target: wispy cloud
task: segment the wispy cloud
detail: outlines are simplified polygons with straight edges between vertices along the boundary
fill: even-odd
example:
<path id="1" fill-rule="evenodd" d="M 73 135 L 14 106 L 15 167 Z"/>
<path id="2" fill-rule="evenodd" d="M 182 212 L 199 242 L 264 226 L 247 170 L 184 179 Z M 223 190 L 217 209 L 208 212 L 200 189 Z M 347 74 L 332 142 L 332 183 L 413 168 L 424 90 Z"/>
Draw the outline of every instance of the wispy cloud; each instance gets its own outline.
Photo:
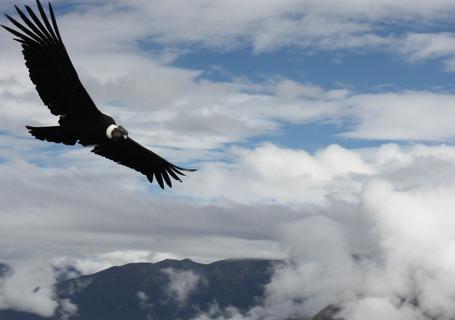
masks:
<path id="1" fill-rule="evenodd" d="M 180 304 L 185 304 L 190 296 L 198 287 L 204 283 L 205 279 L 191 270 L 179 270 L 172 268 L 167 268 L 162 270 L 169 278 L 169 283 L 167 287 L 167 291 L 169 296 Z"/>

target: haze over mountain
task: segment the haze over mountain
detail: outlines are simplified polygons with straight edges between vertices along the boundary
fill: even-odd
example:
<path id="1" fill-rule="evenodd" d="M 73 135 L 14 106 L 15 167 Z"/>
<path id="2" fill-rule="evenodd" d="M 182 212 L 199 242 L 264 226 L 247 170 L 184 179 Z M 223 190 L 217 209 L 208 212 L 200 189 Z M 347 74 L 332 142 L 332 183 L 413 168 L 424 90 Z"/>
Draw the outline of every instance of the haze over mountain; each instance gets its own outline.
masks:
<path id="1" fill-rule="evenodd" d="M 55 315 L 51 317 L 42 317 L 32 314 L 9 310 L 0 310 L 0 319 L 17 320 L 59 320 L 63 319 L 86 320 L 108 319 L 113 320 L 144 320 L 149 319 L 172 320 L 202 319 L 215 318 L 222 315 L 227 316 L 233 313 L 247 314 L 250 309 L 264 302 L 265 286 L 270 282 L 274 268 L 279 267 L 283 262 L 272 260 L 225 260 L 207 264 L 202 264 L 187 260 L 166 260 L 156 263 L 136 263 L 107 269 L 91 275 L 74 277 L 71 269 L 69 273 L 74 278 L 58 281 L 56 292 L 61 303 Z M 330 309 L 325 309 L 313 319 L 329 320 Z M 5 269 L 4 265 L 0 265 L 0 270 Z"/>

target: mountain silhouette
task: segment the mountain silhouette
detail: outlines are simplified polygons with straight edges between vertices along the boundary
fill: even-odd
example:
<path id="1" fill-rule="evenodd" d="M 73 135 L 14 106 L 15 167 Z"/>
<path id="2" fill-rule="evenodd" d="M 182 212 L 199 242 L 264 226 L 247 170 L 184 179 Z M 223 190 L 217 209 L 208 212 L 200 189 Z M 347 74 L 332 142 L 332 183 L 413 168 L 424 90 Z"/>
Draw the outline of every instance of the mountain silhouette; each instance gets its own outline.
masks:
<path id="1" fill-rule="evenodd" d="M 188 259 L 183 260 L 166 260 L 156 263 L 135 263 L 117 267 L 113 267 L 91 275 L 79 276 L 69 267 L 67 273 L 76 277 L 69 279 L 65 276 L 65 270 L 58 272 L 60 280 L 57 285 L 57 294 L 60 301 L 67 299 L 78 307 L 77 313 L 65 319 L 63 310 L 60 306 L 54 317 L 44 318 L 31 314 L 9 310 L 0 310 L 0 320 L 58 320 L 63 319 L 86 320 L 149 320 L 153 319 L 166 320 L 186 320 L 192 319 L 203 313 L 219 314 L 228 307 L 233 307 L 242 313 L 263 302 L 266 284 L 270 282 L 275 267 L 283 262 L 274 260 L 243 259 L 237 260 L 224 260 L 206 264 L 197 263 Z M 323 309 L 321 314 L 315 316 L 313 320 L 329 320 L 333 313 Z M 0 275 L 2 269 L 7 270 L 6 266 L 0 264 Z"/>

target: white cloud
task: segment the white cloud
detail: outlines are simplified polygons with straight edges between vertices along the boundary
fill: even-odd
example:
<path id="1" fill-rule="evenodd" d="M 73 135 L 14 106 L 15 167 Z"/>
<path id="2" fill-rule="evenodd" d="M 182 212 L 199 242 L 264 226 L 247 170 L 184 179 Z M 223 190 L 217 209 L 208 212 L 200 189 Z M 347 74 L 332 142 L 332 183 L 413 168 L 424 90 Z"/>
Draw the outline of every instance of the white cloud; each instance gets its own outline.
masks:
<path id="1" fill-rule="evenodd" d="M 402 37 L 394 40 L 395 44 L 394 46 L 398 53 L 402 54 L 405 59 L 412 63 L 416 63 L 434 59 L 442 61 L 445 71 L 450 72 L 455 71 L 455 37 L 454 33 L 448 32 L 441 32 L 435 33 L 423 32 L 419 33 L 411 32 Z"/>
<path id="2" fill-rule="evenodd" d="M 91 166 L 77 168 L 76 163 L 68 168 L 39 167 L 23 161 L 0 164 L 3 186 L 1 194 L 7 201 L 1 201 L 0 232 L 4 246 L 15 248 L 9 256 L 38 255 L 49 254 L 48 249 L 58 256 L 76 256 L 81 269 L 94 271 L 104 267 L 133 261 L 158 259 L 154 252 L 168 252 L 180 257 L 189 256 L 201 261 L 210 261 L 224 256 L 237 257 L 283 257 L 283 253 L 276 243 L 279 225 L 294 221 L 303 215 L 298 208 L 325 205 L 334 200 L 349 203 L 357 202 L 365 182 L 374 177 L 401 177 L 396 183 L 403 185 L 427 184 L 429 178 L 443 186 L 449 178 L 454 176 L 451 161 L 455 158 L 453 148 L 448 146 L 430 147 L 418 146 L 406 150 L 394 145 L 386 145 L 376 150 L 348 150 L 334 144 L 312 155 L 303 150 L 285 149 L 269 143 L 253 149 L 236 149 L 231 163 L 208 163 L 183 183 L 176 186 L 171 199 L 166 192 L 155 196 L 147 192 L 140 176 L 114 164 L 110 166 L 94 162 L 104 160 L 95 158 L 90 162 Z M 120 251 L 115 257 L 107 255 L 96 258 L 100 253 Z M 194 203 L 196 199 L 201 200 L 207 204 Z M 428 171 L 428 164 L 436 169 Z M 46 193 L 46 203 L 41 201 Z M 52 248 L 45 243 L 54 243 Z M 39 208 L 35 203 L 43 203 Z"/>
<path id="3" fill-rule="evenodd" d="M 60 301 L 60 312 L 59 316 L 61 320 L 67 320 L 77 315 L 78 307 L 77 305 L 71 302 L 72 301 L 68 299 L 64 299 Z"/>
<path id="4" fill-rule="evenodd" d="M 350 115 L 354 121 L 353 130 L 342 134 L 347 137 L 365 139 L 402 140 L 453 140 L 455 133 L 452 119 L 455 117 L 455 112 L 453 106 L 455 96 L 450 93 L 437 93 L 426 91 L 404 91 L 406 92 L 390 93 L 364 94 L 354 95 L 346 101 Z"/>
<path id="5" fill-rule="evenodd" d="M 204 1 L 194 1 L 190 3 L 180 0 L 175 0 L 166 2 L 137 0 L 128 2 L 120 1 L 109 1 L 95 7 L 82 6 L 79 14 L 69 14 L 66 23 L 71 24 L 74 20 L 86 19 L 89 25 L 98 24 L 96 17 L 102 15 L 106 18 L 104 24 L 98 26 L 98 34 L 102 34 L 103 40 L 118 39 L 130 39 L 134 35 L 143 37 L 150 36 L 167 43 L 194 42 L 211 47 L 234 47 L 246 42 L 252 43 L 259 51 L 280 46 L 318 43 L 330 49 L 329 42 L 333 47 L 345 47 L 356 46 L 360 43 L 375 43 L 374 37 L 381 38 L 378 34 L 381 28 L 375 28 L 375 23 L 384 21 L 404 25 L 412 21 L 418 24 L 440 20 L 448 21 L 450 15 L 455 9 L 452 1 L 444 0 L 430 3 L 423 1 L 404 1 L 396 2 L 387 0 L 379 1 L 327 1 L 323 3 L 311 0 L 299 1 L 292 0 L 280 1 L 250 1 L 246 3 L 235 1 L 220 1 L 208 3 Z M 118 21 L 125 21 L 122 32 L 113 34 L 111 25 Z M 360 40 L 366 36 L 372 38 L 366 42 Z"/>
<path id="6" fill-rule="evenodd" d="M 443 32 L 439 33 L 412 33 L 407 35 L 403 40 L 400 50 L 405 54 L 409 55 L 411 60 L 416 61 L 434 58 L 453 57 L 455 54 L 455 35 L 447 32 Z"/>
<path id="7" fill-rule="evenodd" d="M 282 248 L 288 252 L 289 264 L 277 270 L 272 281 L 267 287 L 267 298 L 264 306 L 255 307 L 245 316 L 236 315 L 222 317 L 217 314 L 200 316 L 204 319 L 229 319 L 233 317 L 249 319 L 287 319 L 293 316 L 310 316 L 331 303 L 344 307 L 342 314 L 348 319 L 361 319 L 372 315 L 380 319 L 448 319 L 455 313 L 454 304 L 454 236 L 455 220 L 453 216 L 454 198 L 455 148 L 447 146 L 436 146 L 432 147 L 420 145 L 406 148 L 391 144 L 376 148 L 358 150 L 357 154 L 375 174 L 367 173 L 349 177 L 361 186 L 355 191 L 344 188 L 342 192 L 353 192 L 356 196 L 345 199 L 329 197 L 326 202 L 320 202 L 312 209 L 304 206 L 299 209 L 299 216 L 291 223 L 278 223 Z M 331 186 L 338 183 L 335 175 L 330 181 Z M 296 189 L 280 184 L 290 192 Z"/>
<path id="8" fill-rule="evenodd" d="M 57 315 L 58 318 L 63 320 L 68 319 L 77 314 L 78 308 L 70 299 L 59 299 L 57 291 L 57 270 L 54 265 L 46 261 L 34 260 L 22 261 L 9 265 L 9 271 L 0 278 L 0 309 L 5 310 L 12 310 L 34 314 L 44 317 L 51 317 Z"/>
<path id="9" fill-rule="evenodd" d="M 251 246 L 243 252 L 245 257 L 254 250 L 256 241 L 268 241 L 261 253 L 264 258 L 272 255 L 271 243 L 280 243 L 275 252 L 286 252 L 291 262 L 288 267 L 278 271 L 268 289 L 267 301 L 264 308 L 256 308 L 251 311 L 249 318 L 284 319 L 291 314 L 310 314 L 330 303 L 339 303 L 346 307 L 343 312 L 359 317 L 378 308 L 391 317 L 417 317 L 421 314 L 447 317 L 453 313 L 453 266 L 454 220 L 451 213 L 454 206 L 455 149 L 450 146 L 429 146 L 419 145 L 404 147 L 392 144 L 370 149 L 350 150 L 334 145 L 311 154 L 301 150 L 292 150 L 269 144 L 253 149 L 236 150 L 237 160 L 229 165 L 218 163 L 219 187 L 223 194 L 207 193 L 203 188 L 212 178 L 202 170 L 201 176 L 181 186 L 176 191 L 186 196 L 212 198 L 211 206 L 193 206 L 184 200 L 180 209 L 174 200 L 171 204 L 143 199 L 145 194 L 118 193 L 118 203 L 110 203 L 108 212 L 103 210 L 105 201 L 102 193 L 92 198 L 84 194 L 88 206 L 73 211 L 66 209 L 60 218 L 45 207 L 29 212 L 25 209 L 45 192 L 60 212 L 75 200 L 68 196 L 76 185 L 84 184 L 85 171 L 64 173 L 82 179 L 62 192 L 51 183 L 64 177 L 62 170 L 48 169 L 45 180 L 39 180 L 34 172 L 38 168 L 28 165 L 19 171 L 34 178 L 38 187 L 22 185 L 9 170 L 4 176 L 11 190 L 23 190 L 30 200 L 14 201 L 15 191 L 7 194 L 11 202 L 3 204 L 2 212 L 14 215 L 14 220 L 2 214 L 2 242 L 20 247 L 24 243 L 38 243 L 42 251 L 42 241 L 64 243 L 65 252 L 77 252 L 82 249 L 120 247 L 133 249 L 146 244 L 150 248 L 158 248 L 184 256 L 215 256 L 213 252 L 222 250 L 226 256 L 233 253 L 223 248 L 240 248 L 246 244 Z M 158 258 L 148 251 L 130 251 L 126 249 L 93 259 L 97 264 L 89 264 L 81 258 L 80 265 L 99 268 L 112 264 Z M 190 276 L 179 284 L 190 284 L 174 291 L 185 292 L 194 287 L 195 277 Z M 52 221 L 54 230 L 63 229 L 67 235 L 46 232 L 47 221 Z M 290 167 L 302 176 L 296 188 L 289 172 Z M 271 193 L 280 205 L 268 206 L 263 203 Z M 25 235 L 26 240 L 16 240 L 8 230 Z M 177 232 L 187 245 L 171 240 Z M 245 181 L 236 189 L 230 187 L 230 181 Z M 92 206 L 101 209 L 96 212 L 83 213 Z M 26 220 L 27 233 L 18 231 Z M 296 191 L 307 200 L 299 201 Z M 259 181 L 253 186 L 244 186 L 252 181 Z M 104 190 L 95 185 L 89 180 L 95 190 Z M 311 197 L 316 188 L 319 197 Z M 267 168 L 273 169 L 273 174 L 267 174 Z M 104 222 L 95 224 L 94 218 Z M 412 304 L 418 300 L 418 309 Z M 128 203 L 127 210 L 121 203 Z M 182 187 L 193 184 L 190 189 Z M 250 203 L 241 206 L 238 202 Z"/>
<path id="10" fill-rule="evenodd" d="M 404 53 L 411 61 L 416 55 L 427 58 L 434 58 L 433 54 L 427 55 L 429 48 L 441 47 L 440 45 L 422 46 L 421 40 L 416 42 L 416 38 L 426 37 L 428 33 L 416 34 L 429 25 L 449 23 L 451 15 L 455 10 L 453 2 L 449 0 L 427 2 L 423 1 L 392 1 L 388 0 L 376 1 L 327 1 L 323 2 L 311 0 L 297 1 L 293 0 L 277 1 L 250 1 L 246 3 L 226 0 L 208 3 L 202 0 L 187 2 L 181 0 L 163 1 L 138 1 L 107 1 L 92 7 L 88 4 L 77 6 L 78 11 L 67 14 L 61 19 L 65 30 L 74 47 L 87 47 L 94 51 L 112 50 L 119 51 L 129 51 L 134 47 L 136 39 L 149 39 L 170 47 L 185 44 L 197 44 L 205 47 L 226 50 L 241 47 L 252 47 L 257 53 L 284 47 L 303 47 L 308 50 L 383 49 Z M 81 20 L 87 29 L 96 30 L 91 37 L 79 37 L 76 33 L 80 31 Z M 447 48 L 440 40 L 446 36 L 445 31 L 429 39 L 433 43 L 438 43 Z M 118 20 L 123 22 L 121 30 L 117 30 Z M 403 36 L 396 36 L 397 28 Z"/>
<path id="11" fill-rule="evenodd" d="M 243 79 L 234 79 L 230 82 L 216 83 L 198 78 L 202 71 L 173 67 L 169 64 L 168 53 L 156 54 L 145 52 L 135 43 L 149 36 L 158 36 L 163 41 L 210 41 L 211 37 L 203 32 L 215 32 L 214 38 L 229 42 L 226 38 L 250 39 L 249 33 L 261 32 L 264 27 L 263 35 L 258 35 L 262 47 L 283 45 L 279 41 L 296 43 L 314 40 L 337 48 L 336 42 L 348 47 L 352 33 L 360 33 L 351 46 L 364 47 L 370 42 L 376 45 L 389 45 L 412 61 L 444 57 L 448 69 L 452 65 L 453 49 L 453 35 L 449 33 L 417 33 L 413 31 L 399 38 L 392 36 L 385 39 L 370 33 L 376 30 L 361 23 L 356 15 L 365 14 L 368 20 L 390 19 L 389 14 L 405 13 L 408 18 L 422 15 L 426 19 L 444 19 L 443 13 L 451 12 L 453 5 L 448 0 L 429 6 L 423 3 L 408 6 L 383 0 L 370 6 L 365 2 L 342 1 L 322 6 L 317 2 L 307 1 L 306 5 L 294 0 L 267 2 L 252 2 L 242 6 L 243 10 L 237 10 L 239 3 L 222 1 L 208 5 L 202 1 L 189 4 L 179 1 L 146 3 L 142 1 L 129 2 L 113 1 L 94 6 L 86 5 L 59 17 L 66 45 L 84 83 L 101 109 L 113 115 L 141 142 L 149 146 L 187 148 L 187 157 L 208 156 L 207 150 L 213 150 L 227 144 L 245 141 L 249 138 L 278 132 L 284 123 L 306 124 L 321 121 L 344 123 L 354 120 L 354 126 L 345 136 L 365 139 L 387 139 L 444 140 L 453 138 L 453 127 L 450 118 L 453 94 L 418 91 L 396 93 L 366 94 L 340 89 L 328 90 L 309 83 L 303 84 L 284 79 L 275 79 L 254 84 Z M 0 76 L 2 105 L 0 115 L 3 129 L 21 136 L 26 136 L 25 124 L 40 125 L 57 123 L 42 104 L 28 77 L 18 50 L 5 31 L 0 36 L 0 44 L 6 48 Z M 123 21 L 122 32 L 112 32 L 119 21 Z M 216 20 L 218 28 L 206 27 L 212 19 Z M 219 19 L 232 11 L 232 20 Z M 315 33 L 308 40 L 305 32 Z M 90 37 L 80 37 L 81 33 L 94 35 Z M 282 29 L 285 34 L 272 35 Z M 167 154 L 176 154 L 168 150 L 160 150 Z M 220 37 L 219 32 L 226 32 L 226 37 Z M 233 23 L 237 18 L 244 23 Z M 349 29 L 345 24 L 353 24 Z"/>
<path id="12" fill-rule="evenodd" d="M 0 309 L 12 309 L 25 312 L 34 313 L 44 317 L 50 317 L 54 314 L 58 304 L 54 296 L 55 274 L 49 265 L 27 265 L 12 266 L 12 272 L 5 277 L 0 279 Z"/>
<path id="13" fill-rule="evenodd" d="M 380 181 L 374 178 L 367 181 L 359 200 L 349 209 L 363 226 L 352 227 L 351 221 L 336 203 L 327 208 L 327 216 L 310 217 L 285 227 L 283 242 L 290 250 L 290 256 L 293 262 L 289 267 L 279 270 L 268 289 L 269 294 L 265 309 L 255 310 L 267 314 L 272 319 L 283 319 L 294 313 L 310 315 L 325 305 L 336 303 L 346 306 L 342 314 L 348 319 L 360 319 L 373 316 L 379 319 L 416 319 L 449 318 L 454 314 L 453 303 L 453 236 L 454 220 L 452 216 L 454 183 L 441 183 L 441 175 L 448 174 L 453 170 L 453 153 L 446 153 L 443 148 L 425 148 L 406 152 L 407 156 L 413 155 L 409 162 L 403 166 L 401 150 L 396 153 L 396 158 L 387 164 L 388 169 L 382 172 Z M 434 157 L 448 164 L 452 169 L 443 166 L 431 172 L 431 166 L 426 167 L 429 172 L 421 172 L 421 160 L 430 163 Z M 288 304 L 292 300 L 301 302 Z M 426 176 L 420 179 L 420 172 Z"/>
<path id="14" fill-rule="evenodd" d="M 249 204 L 254 203 L 300 204 L 320 204 L 329 195 L 347 197 L 354 192 L 358 192 L 360 183 L 356 177 L 369 176 L 374 173 L 374 169 L 356 153 L 336 145 L 329 146 L 313 155 L 308 154 L 305 150 L 297 150 L 282 148 L 268 143 L 253 149 L 235 149 L 236 161 L 230 164 L 222 163 L 209 163 L 201 169 L 199 173 L 186 183 L 175 190 L 187 194 L 192 190 L 199 190 L 194 196 L 207 199 L 215 199 L 226 198 L 236 202 Z M 224 190 L 221 194 L 218 190 Z"/>
<path id="15" fill-rule="evenodd" d="M 169 283 L 167 287 L 168 295 L 180 304 L 185 304 L 190 295 L 205 281 L 202 277 L 191 270 L 179 270 L 172 268 L 167 268 L 162 270 L 169 278 Z"/>
<path id="16" fill-rule="evenodd" d="M 428 319 L 416 308 L 410 305 L 405 305 L 401 308 L 391 302 L 386 298 L 372 298 L 368 297 L 361 300 L 348 306 L 346 310 L 340 314 L 342 316 L 349 317 L 349 319 L 355 320 L 359 320 L 367 318 L 374 320 L 388 319 L 395 320 L 423 320 Z"/>

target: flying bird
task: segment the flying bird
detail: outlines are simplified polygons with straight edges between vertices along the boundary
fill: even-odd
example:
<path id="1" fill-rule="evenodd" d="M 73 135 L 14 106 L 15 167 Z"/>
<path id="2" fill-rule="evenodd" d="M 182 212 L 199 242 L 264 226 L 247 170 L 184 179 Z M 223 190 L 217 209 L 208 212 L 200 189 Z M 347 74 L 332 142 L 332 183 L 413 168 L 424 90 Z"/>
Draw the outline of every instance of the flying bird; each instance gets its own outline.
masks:
<path id="1" fill-rule="evenodd" d="M 196 171 L 176 166 L 130 138 L 126 129 L 115 122 L 113 118 L 99 110 L 82 84 L 65 48 L 57 24 L 53 9 L 50 3 L 48 9 L 49 18 L 39 0 L 36 0 L 40 18 L 29 6 L 25 6 L 28 16 L 16 6 L 15 7 L 23 23 L 19 22 L 8 15 L 5 16 L 17 29 L 1 26 L 15 36 L 14 40 L 22 44 L 22 50 L 31 80 L 43 102 L 49 109 L 52 114 L 59 117 L 58 126 L 40 127 L 25 126 L 32 135 L 40 140 L 71 145 L 78 143 L 84 146 L 93 146 L 91 152 L 133 169 L 145 175 L 152 184 L 155 179 L 163 190 L 165 185 L 172 187 L 172 178 L 181 182 L 180 176 L 185 175 L 182 171 Z"/>

